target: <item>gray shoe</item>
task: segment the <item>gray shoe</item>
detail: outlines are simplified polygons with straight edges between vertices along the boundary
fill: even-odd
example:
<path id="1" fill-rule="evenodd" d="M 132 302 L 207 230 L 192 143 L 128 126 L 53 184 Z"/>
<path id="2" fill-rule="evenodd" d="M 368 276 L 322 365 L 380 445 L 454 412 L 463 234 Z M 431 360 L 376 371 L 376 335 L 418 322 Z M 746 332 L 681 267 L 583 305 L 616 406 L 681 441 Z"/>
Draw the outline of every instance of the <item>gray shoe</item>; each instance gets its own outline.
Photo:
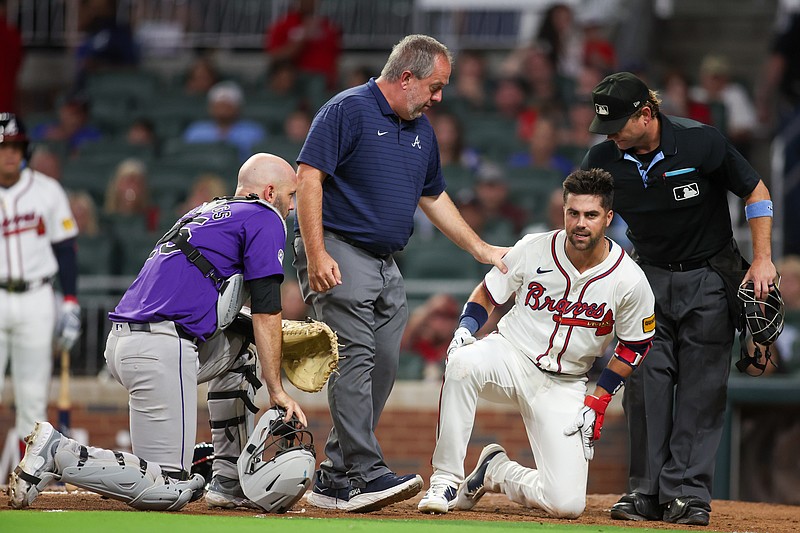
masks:
<path id="1" fill-rule="evenodd" d="M 242 507 L 259 510 L 259 506 L 245 496 L 238 480 L 226 478 L 222 476 L 214 476 L 208 485 L 205 498 L 209 508 L 223 508 L 230 509 Z"/>
<path id="2" fill-rule="evenodd" d="M 37 422 L 32 433 L 25 438 L 26 446 L 25 454 L 19 464 L 12 473 L 9 480 L 8 494 L 11 506 L 16 509 L 22 509 L 27 507 L 35 500 L 39 493 L 52 482 L 61 480 L 61 476 L 55 472 L 56 467 L 54 457 L 62 436 L 52 425 L 46 422 Z"/>
<path id="3" fill-rule="evenodd" d="M 502 454 L 504 457 L 506 454 L 504 448 L 498 444 L 489 444 L 482 450 L 475 468 L 465 479 L 459 488 L 455 504 L 455 508 L 461 510 L 468 510 L 473 508 L 486 492 L 485 485 L 485 477 L 488 466 L 491 461 Z"/>

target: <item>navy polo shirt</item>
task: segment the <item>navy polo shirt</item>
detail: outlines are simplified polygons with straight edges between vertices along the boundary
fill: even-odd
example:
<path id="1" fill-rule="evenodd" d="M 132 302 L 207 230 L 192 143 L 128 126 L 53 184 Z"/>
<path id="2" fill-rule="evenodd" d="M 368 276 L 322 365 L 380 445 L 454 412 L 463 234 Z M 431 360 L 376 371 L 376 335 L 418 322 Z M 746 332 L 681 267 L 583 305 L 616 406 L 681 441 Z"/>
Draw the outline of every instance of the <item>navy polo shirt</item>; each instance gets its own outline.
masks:
<path id="1" fill-rule="evenodd" d="M 335 96 L 318 111 L 297 160 L 328 174 L 323 183 L 322 219 L 324 228 L 339 233 L 364 248 L 378 254 L 392 253 L 404 248 L 413 231 L 413 217 L 421 195 L 436 196 L 445 190 L 445 184 L 441 169 L 438 144 L 430 122 L 424 115 L 412 121 L 404 121 L 394 113 L 373 78 L 363 85 L 349 89 Z"/>
<path id="2" fill-rule="evenodd" d="M 748 196 L 760 181 L 756 171 L 717 129 L 689 119 L 660 115 L 661 128 L 660 147 L 649 165 L 638 161 L 634 154 L 620 151 L 611 139 L 593 146 L 585 156 L 581 168 L 602 168 L 610 173 L 614 180 L 614 209 L 628 225 L 628 235 L 638 254 L 646 262 L 659 263 L 690 262 L 708 259 L 728 244 L 733 236 L 727 198 L 728 190 L 740 197 Z"/>

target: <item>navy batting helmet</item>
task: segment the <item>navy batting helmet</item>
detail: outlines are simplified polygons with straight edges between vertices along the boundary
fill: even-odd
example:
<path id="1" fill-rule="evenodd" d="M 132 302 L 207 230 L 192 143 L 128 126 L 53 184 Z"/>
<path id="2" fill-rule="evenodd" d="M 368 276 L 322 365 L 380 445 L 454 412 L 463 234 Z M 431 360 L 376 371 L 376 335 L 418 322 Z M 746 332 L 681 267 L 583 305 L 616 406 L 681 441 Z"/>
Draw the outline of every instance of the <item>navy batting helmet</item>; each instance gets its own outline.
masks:
<path id="1" fill-rule="evenodd" d="M 26 159 L 28 158 L 29 139 L 24 125 L 20 118 L 13 113 L 3 112 L 0 115 L 0 144 L 11 143 L 19 143 L 21 146 Z"/>

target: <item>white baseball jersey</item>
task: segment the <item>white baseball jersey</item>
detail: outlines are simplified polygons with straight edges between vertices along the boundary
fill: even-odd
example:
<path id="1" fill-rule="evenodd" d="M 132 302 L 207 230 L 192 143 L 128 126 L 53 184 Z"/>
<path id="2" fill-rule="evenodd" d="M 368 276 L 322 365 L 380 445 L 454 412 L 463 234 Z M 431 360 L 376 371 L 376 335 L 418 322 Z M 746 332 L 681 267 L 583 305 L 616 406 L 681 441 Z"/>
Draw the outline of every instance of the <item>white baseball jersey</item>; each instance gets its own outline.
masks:
<path id="1" fill-rule="evenodd" d="M 57 181 L 41 173 L 26 168 L 21 173 L 20 180 L 10 188 L 0 188 L 0 220 L 2 220 L 2 238 L 0 238 L 0 280 L 13 280 L 36 281 L 52 276 L 57 272 L 58 267 L 51 245 L 79 234 L 65 192 Z"/>
<path id="2" fill-rule="evenodd" d="M 643 341 L 653 336 L 655 327 L 654 297 L 643 272 L 621 247 L 609 239 L 611 253 L 598 265 L 580 274 L 567 257 L 565 250 L 566 234 L 564 230 L 546 233 L 527 235 L 515 244 L 503 260 L 509 271 L 504 275 L 495 267 L 485 276 L 484 284 L 494 304 L 502 304 L 515 293 L 515 305 L 499 322 L 498 331 L 541 369 L 571 375 L 585 374 L 611 341 L 615 333 L 620 340 L 631 342 Z"/>
<path id="3" fill-rule="evenodd" d="M 524 422 L 536 468 L 529 468 L 505 457 L 489 463 L 484 475 L 485 490 L 504 493 L 513 501 L 527 507 L 543 509 L 552 516 L 576 518 L 585 508 L 588 467 L 580 434 L 565 435 L 564 430 L 583 407 L 586 393 L 587 372 L 596 358 L 601 356 L 615 333 L 620 340 L 634 342 L 650 339 L 655 331 L 654 296 L 642 271 L 619 245 L 608 239 L 610 254 L 599 264 L 580 274 L 565 254 L 566 232 L 561 230 L 547 233 L 526 235 L 502 259 L 508 268 L 507 275 L 494 268 L 485 276 L 484 285 L 494 303 L 503 303 L 515 294 L 515 305 L 498 323 L 498 332 L 453 351 L 448 359 L 441 396 L 436 448 L 432 458 L 433 473 L 430 485 L 444 484 L 456 487 L 464 480 L 464 461 L 479 397 L 516 406 Z"/>
<path id="4" fill-rule="evenodd" d="M 51 245 L 77 235 L 78 231 L 64 191 L 56 180 L 26 168 L 21 173 L 19 181 L 9 188 L 0 188 L 0 219 L 2 226 L 0 237 L 0 283 L 26 281 L 32 284 L 26 291 L 10 291 L 0 288 L 0 376 L 4 374 L 10 355 L 15 398 L 17 434 L 23 436 L 33 429 L 36 420 L 46 420 L 48 395 L 52 364 L 52 334 L 56 320 L 54 296 L 51 284 L 44 281 L 59 270 Z M 4 382 L 0 377 L 0 391 Z"/>

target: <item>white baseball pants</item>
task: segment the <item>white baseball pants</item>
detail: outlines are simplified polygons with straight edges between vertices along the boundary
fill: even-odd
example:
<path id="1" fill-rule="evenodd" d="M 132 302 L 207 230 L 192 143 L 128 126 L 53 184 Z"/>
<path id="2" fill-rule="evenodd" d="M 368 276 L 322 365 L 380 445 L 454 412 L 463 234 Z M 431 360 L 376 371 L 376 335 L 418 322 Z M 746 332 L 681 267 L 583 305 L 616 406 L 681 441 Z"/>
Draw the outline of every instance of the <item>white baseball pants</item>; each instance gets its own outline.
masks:
<path id="1" fill-rule="evenodd" d="M 464 459 L 473 427 L 478 398 L 501 403 L 511 403 L 519 408 L 537 468 L 533 469 L 505 459 L 492 461 L 485 478 L 486 490 L 504 493 L 513 501 L 527 507 L 539 508 L 554 516 L 567 518 L 579 516 L 585 508 L 588 465 L 583 453 L 580 435 L 565 436 L 563 430 L 575 417 L 583 405 L 586 389 L 586 377 L 560 377 L 544 373 L 497 332 L 479 341 L 456 350 L 448 360 L 441 397 L 437 442 L 432 461 L 434 471 L 430 484 L 443 483 L 456 486 L 464 480 Z"/>

